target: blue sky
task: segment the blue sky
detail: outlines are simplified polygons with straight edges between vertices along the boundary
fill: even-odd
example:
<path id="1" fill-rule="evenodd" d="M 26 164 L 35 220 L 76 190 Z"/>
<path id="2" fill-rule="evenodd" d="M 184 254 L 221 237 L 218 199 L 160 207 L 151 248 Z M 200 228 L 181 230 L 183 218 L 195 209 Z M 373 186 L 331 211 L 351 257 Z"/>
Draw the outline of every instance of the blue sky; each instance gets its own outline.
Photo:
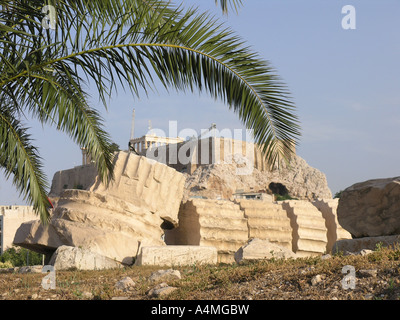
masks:
<path id="1" fill-rule="evenodd" d="M 371 179 L 399 176 L 400 150 L 400 0 L 305 0 L 243 0 L 244 5 L 237 14 L 232 11 L 227 17 L 222 15 L 212 0 L 184 0 L 185 6 L 196 5 L 202 10 L 209 10 L 229 26 L 277 70 L 277 74 L 284 80 L 292 94 L 302 128 L 302 135 L 297 153 L 311 165 L 326 174 L 329 186 L 334 193 L 355 183 Z M 147 133 L 149 119 L 153 128 L 163 129 L 167 134 L 169 121 L 178 121 L 178 131 L 189 127 L 199 132 L 216 122 L 218 130 L 243 128 L 236 115 L 219 101 L 215 101 L 205 94 L 167 92 L 159 86 L 159 91 L 139 100 L 129 93 L 121 91 L 111 97 L 107 113 L 98 101 L 93 99 L 93 106 L 102 109 L 106 129 L 122 149 L 126 148 L 130 136 L 132 109 L 136 109 L 135 136 Z M 81 150 L 65 135 L 49 127 L 44 127 L 29 119 L 28 124 L 44 161 L 44 168 L 50 184 L 54 173 L 58 170 L 70 168 L 81 163 Z M 11 182 L 0 175 L 0 205 L 23 204 Z M 346 5 L 353 5 L 356 11 L 356 30 L 346 30 L 342 28 L 342 8 Z"/>

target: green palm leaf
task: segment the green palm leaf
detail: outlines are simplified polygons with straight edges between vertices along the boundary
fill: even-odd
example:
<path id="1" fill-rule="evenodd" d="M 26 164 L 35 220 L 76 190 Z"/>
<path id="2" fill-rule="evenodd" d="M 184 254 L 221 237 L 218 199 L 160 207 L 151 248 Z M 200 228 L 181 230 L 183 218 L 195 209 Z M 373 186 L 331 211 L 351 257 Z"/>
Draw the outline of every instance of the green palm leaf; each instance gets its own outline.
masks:
<path id="1" fill-rule="evenodd" d="M 44 29 L 41 23 L 44 1 L 36 0 L 0 1 L 7 8 L 0 13 L 0 55 L 2 63 L 0 67 L 0 99 L 3 121 L 9 120 L 9 126 L 3 125 L 9 131 L 15 124 L 14 132 L 24 136 L 26 132 L 15 119 L 15 114 L 30 115 L 67 133 L 79 144 L 88 149 L 104 182 L 112 176 L 112 155 L 111 140 L 102 127 L 102 120 L 97 111 L 89 107 L 86 91 L 89 83 L 95 83 L 102 103 L 107 107 L 107 99 L 118 85 L 129 89 L 136 97 L 143 88 L 147 94 L 156 87 L 156 78 L 167 88 L 173 87 L 179 90 L 201 90 L 225 102 L 239 117 L 248 128 L 254 130 L 255 140 L 262 147 L 271 166 L 281 157 L 286 158 L 290 156 L 292 142 L 297 143 L 300 127 L 288 90 L 268 63 L 249 49 L 235 33 L 207 14 L 201 14 L 195 9 L 186 10 L 167 1 L 145 0 L 69 0 L 61 0 L 52 2 L 57 10 L 57 27 L 55 31 Z M 28 176 L 40 167 L 40 159 L 33 148 L 29 149 L 29 140 L 25 135 L 25 144 L 21 144 L 37 161 L 30 172 L 21 170 L 30 158 L 22 158 L 12 165 L 6 162 L 8 147 L 3 149 L 1 166 L 10 174 L 15 172 L 17 179 Z M 24 180 L 19 186 L 37 204 L 44 195 L 39 187 L 43 180 L 37 179 L 38 183 L 29 193 Z M 241 1 L 218 1 L 226 14 L 228 3 L 237 9 Z M 35 207 L 43 219 L 47 219 L 44 203 Z M 0 142 L 4 143 L 10 137 L 4 132 Z"/>

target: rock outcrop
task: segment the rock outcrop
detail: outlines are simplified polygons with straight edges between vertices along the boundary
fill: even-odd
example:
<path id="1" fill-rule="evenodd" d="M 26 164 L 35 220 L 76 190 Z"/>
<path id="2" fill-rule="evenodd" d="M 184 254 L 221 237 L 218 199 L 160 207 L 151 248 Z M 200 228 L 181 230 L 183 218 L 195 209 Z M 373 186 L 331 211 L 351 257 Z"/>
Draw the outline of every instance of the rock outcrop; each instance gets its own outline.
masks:
<path id="1" fill-rule="evenodd" d="M 342 192 L 337 211 L 338 220 L 342 227 L 352 234 L 354 238 L 384 236 L 400 234 L 400 177 L 384 179 L 375 179 L 355 184 L 346 189 Z"/>
<path id="2" fill-rule="evenodd" d="M 321 198 L 332 198 L 332 194 L 327 183 L 326 176 L 318 170 L 309 166 L 304 159 L 295 154 L 287 165 L 283 160 L 278 171 L 278 166 L 271 171 L 259 169 L 256 165 L 248 174 L 237 174 L 237 170 L 241 168 L 246 161 L 242 155 L 236 154 L 231 156 L 230 160 L 225 163 L 213 164 L 200 166 L 190 175 L 186 174 L 186 179 L 184 199 L 188 199 L 191 196 L 202 196 L 211 199 L 228 199 L 233 200 L 236 190 L 243 190 L 247 192 L 263 192 L 272 193 L 271 184 L 281 184 L 288 190 L 288 194 L 294 198 L 311 201 Z"/>
<path id="3" fill-rule="evenodd" d="M 60 194 L 59 188 L 54 187 L 52 196 L 59 197 L 49 223 L 45 228 L 38 220 L 23 224 L 17 231 L 14 240 L 14 244 L 49 255 L 62 245 L 84 248 L 109 258 L 125 264 L 131 264 L 140 246 L 156 246 L 165 245 L 162 239 L 165 227 L 170 228 L 178 224 L 177 213 L 183 194 L 184 178 L 182 174 L 167 166 L 144 157 L 137 156 L 133 153 L 119 152 L 115 157 L 114 180 L 105 186 L 97 176 L 90 182 L 86 176 L 87 190 L 65 190 Z M 52 183 L 59 186 L 65 184 L 56 177 Z M 61 180 L 69 175 L 58 174 Z"/>

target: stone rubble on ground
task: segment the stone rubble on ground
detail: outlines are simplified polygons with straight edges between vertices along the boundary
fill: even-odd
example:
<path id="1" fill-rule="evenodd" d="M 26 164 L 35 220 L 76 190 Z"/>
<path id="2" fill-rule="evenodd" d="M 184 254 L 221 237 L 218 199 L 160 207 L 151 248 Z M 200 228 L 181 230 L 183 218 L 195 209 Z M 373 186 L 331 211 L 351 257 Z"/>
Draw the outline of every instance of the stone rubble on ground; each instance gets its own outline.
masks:
<path id="1" fill-rule="evenodd" d="M 162 298 L 170 294 L 179 288 L 169 286 L 167 283 L 164 282 L 157 285 L 153 288 L 149 290 L 148 295 L 149 297 L 158 298 Z"/>
<path id="2" fill-rule="evenodd" d="M 135 283 L 130 277 L 124 277 L 124 278 L 120 280 L 115 284 L 115 288 L 117 289 L 125 292 L 134 290 L 136 284 Z"/>
<path id="3" fill-rule="evenodd" d="M 162 281 L 162 282 L 178 280 L 181 279 L 181 274 L 179 270 L 167 269 L 169 270 L 160 270 L 153 272 L 150 276 L 149 281 L 152 282 L 157 282 Z"/>

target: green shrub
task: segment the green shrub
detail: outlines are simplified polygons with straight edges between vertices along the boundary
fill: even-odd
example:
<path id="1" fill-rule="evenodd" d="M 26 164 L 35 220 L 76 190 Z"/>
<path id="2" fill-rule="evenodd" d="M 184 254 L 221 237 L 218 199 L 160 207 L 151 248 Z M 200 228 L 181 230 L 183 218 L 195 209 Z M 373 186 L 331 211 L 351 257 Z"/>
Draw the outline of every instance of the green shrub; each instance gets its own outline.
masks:
<path id="1" fill-rule="evenodd" d="M 0 257 L 0 263 L 9 265 L 11 263 L 12 267 L 16 267 L 30 265 L 38 265 L 42 264 L 42 254 L 37 253 L 24 248 L 17 247 L 13 247 L 6 250 Z"/>
<path id="2" fill-rule="evenodd" d="M 288 194 L 283 195 L 275 194 L 275 200 L 278 201 L 293 200 L 298 200 L 298 198 L 294 198 L 292 197 Z"/>

